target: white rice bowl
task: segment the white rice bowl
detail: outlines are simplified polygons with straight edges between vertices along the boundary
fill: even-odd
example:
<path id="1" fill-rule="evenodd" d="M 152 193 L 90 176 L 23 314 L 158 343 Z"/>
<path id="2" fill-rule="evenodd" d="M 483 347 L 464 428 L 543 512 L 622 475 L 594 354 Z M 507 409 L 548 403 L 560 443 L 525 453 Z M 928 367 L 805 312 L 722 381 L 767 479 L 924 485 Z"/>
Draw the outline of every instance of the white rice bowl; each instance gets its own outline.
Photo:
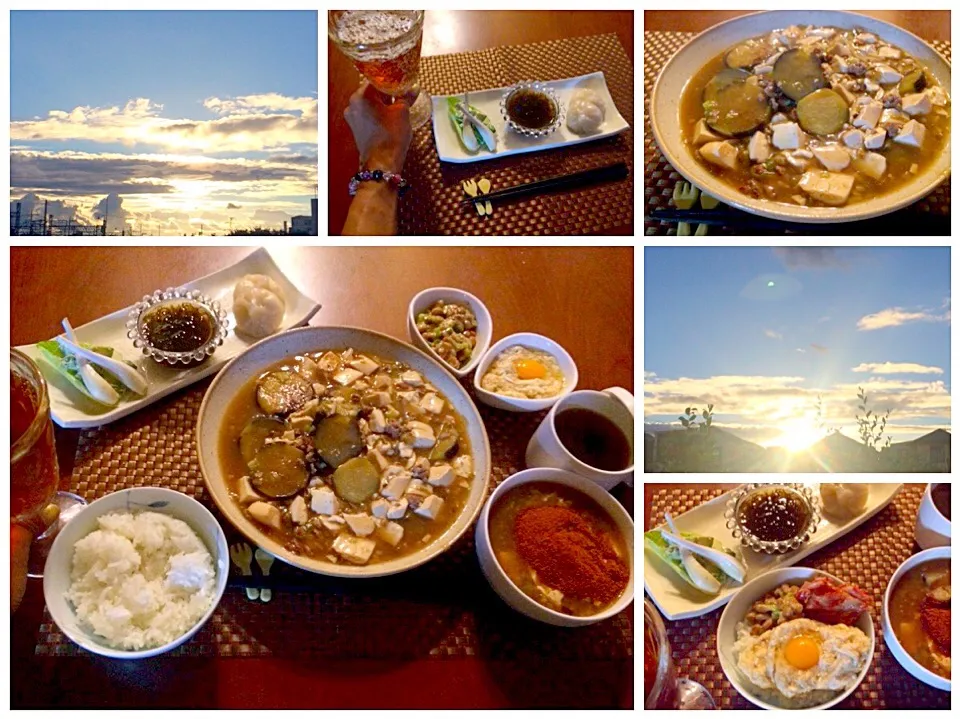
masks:
<path id="1" fill-rule="evenodd" d="M 168 644 L 192 629 L 208 610 L 216 595 L 216 571 L 213 558 L 196 532 L 183 520 L 155 512 L 113 512 L 97 518 L 97 528 L 76 542 L 73 550 L 70 585 L 64 597 L 74 605 L 77 618 L 113 647 L 126 650 L 141 650 Z"/>

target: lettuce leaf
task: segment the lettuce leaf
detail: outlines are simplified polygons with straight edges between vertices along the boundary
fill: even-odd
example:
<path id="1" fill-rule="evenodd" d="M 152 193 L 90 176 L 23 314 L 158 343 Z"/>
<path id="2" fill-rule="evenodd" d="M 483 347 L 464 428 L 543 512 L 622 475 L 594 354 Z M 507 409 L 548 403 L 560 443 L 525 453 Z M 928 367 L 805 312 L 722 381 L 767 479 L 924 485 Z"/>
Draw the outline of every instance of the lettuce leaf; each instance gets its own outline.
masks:
<path id="1" fill-rule="evenodd" d="M 98 404 L 102 404 L 89 394 L 80 376 L 77 364 L 77 357 L 65 351 L 55 339 L 36 343 L 42 358 L 54 371 L 65 379 L 84 396 Z M 97 373 L 101 375 L 118 393 L 122 399 L 130 394 L 130 390 L 111 373 L 101 367 L 91 363 Z M 79 343 L 85 348 L 107 357 L 113 357 L 115 351 L 112 347 L 92 345 L 88 343 Z"/>

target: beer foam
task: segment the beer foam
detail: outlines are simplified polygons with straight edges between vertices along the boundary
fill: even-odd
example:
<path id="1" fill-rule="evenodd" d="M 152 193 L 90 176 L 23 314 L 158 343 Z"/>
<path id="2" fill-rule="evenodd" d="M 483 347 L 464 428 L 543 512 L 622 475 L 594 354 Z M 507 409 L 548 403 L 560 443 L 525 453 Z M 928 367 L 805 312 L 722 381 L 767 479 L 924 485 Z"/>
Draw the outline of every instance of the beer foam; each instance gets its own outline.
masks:
<path id="1" fill-rule="evenodd" d="M 414 25 L 414 18 L 409 15 L 401 15 L 389 13 L 382 11 L 347 11 L 339 19 L 336 26 L 338 38 L 343 42 L 356 45 L 367 44 L 379 44 L 400 38 L 411 30 Z"/>

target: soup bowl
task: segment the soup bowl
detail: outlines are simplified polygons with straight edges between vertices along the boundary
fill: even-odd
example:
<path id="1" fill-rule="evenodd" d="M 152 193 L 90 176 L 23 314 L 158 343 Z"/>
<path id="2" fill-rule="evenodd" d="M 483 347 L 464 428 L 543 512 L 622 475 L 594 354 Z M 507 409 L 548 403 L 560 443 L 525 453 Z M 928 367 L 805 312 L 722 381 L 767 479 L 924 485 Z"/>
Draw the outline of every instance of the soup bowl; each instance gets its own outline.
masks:
<path id="1" fill-rule="evenodd" d="M 253 345 L 228 363 L 211 384 L 204 397 L 197 422 L 196 437 L 200 464 L 207 489 L 223 515 L 252 542 L 284 562 L 314 573 L 343 577 L 377 577 L 406 571 L 422 564 L 444 552 L 470 527 L 480 511 L 487 492 L 491 461 L 487 433 L 476 407 L 458 380 L 435 360 L 419 350 L 389 336 L 363 329 L 350 327 L 306 327 L 271 336 Z M 464 420 L 472 451 L 474 474 L 466 504 L 450 527 L 416 552 L 386 561 L 364 566 L 351 566 L 310 558 L 290 551 L 249 519 L 231 496 L 219 455 L 219 435 L 230 403 L 250 380 L 287 358 L 321 350 L 346 347 L 398 361 L 417 371 L 443 394 Z"/>
<path id="2" fill-rule="evenodd" d="M 824 10 L 796 11 L 791 10 L 755 13 L 721 23 L 700 34 L 679 50 L 664 66 L 653 88 L 649 103 L 650 122 L 657 145 L 671 165 L 687 180 L 731 206 L 760 216 L 793 222 L 816 223 L 857 221 L 889 213 L 911 204 L 929 193 L 950 175 L 951 138 L 947 138 L 942 153 L 911 180 L 890 192 L 842 207 L 810 207 L 759 200 L 738 192 L 699 163 L 684 138 L 681 114 L 681 100 L 688 82 L 711 60 L 737 43 L 791 25 L 833 26 L 846 29 L 861 28 L 902 49 L 926 66 L 947 91 L 951 86 L 950 66 L 935 50 L 918 37 L 900 28 L 873 18 L 849 12 Z"/>
<path id="3" fill-rule="evenodd" d="M 915 539 L 922 550 L 942 546 L 949 546 L 951 542 L 951 521 L 937 505 L 933 492 L 942 490 L 944 485 L 947 489 L 946 502 L 949 502 L 949 483 L 932 483 L 927 486 L 920 504 L 918 511 L 915 529 Z"/>
<path id="4" fill-rule="evenodd" d="M 884 595 L 882 610 L 882 629 L 885 643 L 902 667 L 921 682 L 940 690 L 951 691 L 951 680 L 938 675 L 922 665 L 908 653 L 894 632 L 890 614 L 891 597 L 897 584 L 909 570 L 931 560 L 944 559 L 951 560 L 951 548 L 946 546 L 928 549 L 915 554 L 902 563 L 891 578 Z"/>

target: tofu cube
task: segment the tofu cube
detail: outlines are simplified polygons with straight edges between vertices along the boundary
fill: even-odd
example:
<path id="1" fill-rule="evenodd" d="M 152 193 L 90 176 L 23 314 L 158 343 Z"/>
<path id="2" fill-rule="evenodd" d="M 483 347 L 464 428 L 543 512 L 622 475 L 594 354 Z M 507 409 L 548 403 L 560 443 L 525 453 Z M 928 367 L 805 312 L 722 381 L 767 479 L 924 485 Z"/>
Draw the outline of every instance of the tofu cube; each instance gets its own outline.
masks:
<path id="1" fill-rule="evenodd" d="M 932 86 L 923 91 L 928 97 L 933 105 L 940 107 L 948 105 L 948 98 L 942 87 L 938 86 Z"/>
<path id="2" fill-rule="evenodd" d="M 887 161 L 886 157 L 880 153 L 872 152 L 866 152 L 855 164 L 856 169 L 861 172 L 874 179 L 880 179 L 886 171 Z"/>
<path id="3" fill-rule="evenodd" d="M 777 113 L 771 118 L 770 123 L 772 125 L 788 122 L 789 118 L 785 114 L 781 113 Z"/>
<path id="4" fill-rule="evenodd" d="M 773 64 L 761 64 L 756 66 L 755 66 L 753 70 L 754 74 L 759 75 L 770 74 L 773 70 Z"/>
<path id="5" fill-rule="evenodd" d="M 797 149 L 805 145 L 805 139 L 804 134 L 797 123 L 793 122 L 787 122 L 778 124 L 773 126 L 773 145 L 779 149 Z"/>
<path id="6" fill-rule="evenodd" d="M 335 552 L 350 563 L 361 565 L 366 564 L 369 560 L 376 546 L 375 540 L 358 537 L 343 533 L 336 538 L 333 543 L 333 548 Z"/>
<path id="7" fill-rule="evenodd" d="M 832 65 L 835 70 L 840 73 L 846 74 L 849 72 L 850 68 L 853 63 L 847 61 L 847 58 L 838 54 L 833 57 Z"/>
<path id="8" fill-rule="evenodd" d="M 386 515 L 387 519 L 402 519 L 405 515 L 409 506 L 409 502 L 406 498 L 402 498 L 396 501 L 391 502 Z"/>
<path id="9" fill-rule="evenodd" d="M 879 84 L 869 78 L 864 78 L 864 86 L 867 92 L 874 93 L 878 92 L 882 88 Z"/>
<path id="10" fill-rule="evenodd" d="M 465 478 L 470 477 L 473 473 L 473 467 L 472 458 L 468 455 L 460 455 L 453 460 L 453 465 L 457 476 Z"/>
<path id="11" fill-rule="evenodd" d="M 380 408 L 388 406 L 391 402 L 391 398 L 389 393 L 385 391 L 377 391 L 364 395 L 362 398 L 363 403 L 368 406 Z"/>
<path id="12" fill-rule="evenodd" d="M 349 385 L 364 375 L 359 371 L 348 367 L 336 373 L 333 377 L 334 381 L 343 386 Z"/>
<path id="13" fill-rule="evenodd" d="M 296 524 L 303 524 L 307 522 L 308 518 L 306 503 L 303 496 L 297 496 L 291 503 L 289 508 L 292 521 Z"/>
<path id="14" fill-rule="evenodd" d="M 448 486 L 453 482 L 455 475 L 453 468 L 448 464 L 444 463 L 431 467 L 428 474 L 428 483 L 433 486 L 437 486 L 444 487 Z"/>
<path id="15" fill-rule="evenodd" d="M 888 46 L 881 46 L 878 51 L 878 54 L 880 57 L 892 59 L 900 59 L 902 55 L 901 50 Z"/>
<path id="16" fill-rule="evenodd" d="M 436 495 L 428 495 L 414 511 L 417 515 L 425 517 L 431 520 L 436 519 L 443 505 L 443 499 Z"/>
<path id="17" fill-rule="evenodd" d="M 854 149 L 862 147 L 864 143 L 864 133 L 858 129 L 846 130 L 840 134 L 840 138 L 844 145 L 850 148 Z"/>
<path id="18" fill-rule="evenodd" d="M 905 145 L 916 147 L 922 147 L 925 134 L 925 126 L 915 120 L 909 120 L 903 127 L 899 134 L 893 138 L 894 142 Z"/>
<path id="19" fill-rule="evenodd" d="M 240 478 L 238 485 L 237 499 L 239 504 L 246 505 L 261 499 L 261 496 L 254 489 L 248 475 Z"/>
<path id="20" fill-rule="evenodd" d="M 886 130 L 882 128 L 869 130 L 865 135 L 864 142 L 864 147 L 868 149 L 878 149 L 882 147 L 886 138 Z"/>
<path id="21" fill-rule="evenodd" d="M 320 369 L 326 372 L 330 373 L 334 372 L 339 364 L 339 357 L 334 353 L 328 350 L 320 359 L 317 363 Z"/>
<path id="22" fill-rule="evenodd" d="M 854 183 L 854 176 L 824 171 L 808 171 L 802 176 L 798 186 L 802 191 L 825 204 L 836 206 L 843 205 L 848 199 Z"/>
<path id="23" fill-rule="evenodd" d="M 877 40 L 876 36 L 870 33 L 861 33 L 857 35 L 856 40 L 857 42 L 867 44 L 874 44 Z"/>
<path id="24" fill-rule="evenodd" d="M 771 150 L 769 141 L 765 133 L 757 130 L 751 138 L 748 145 L 748 149 L 750 160 L 757 162 L 765 162 L 771 155 Z"/>
<path id="25" fill-rule="evenodd" d="M 382 498 L 378 498 L 371 503 L 371 514 L 376 518 L 385 518 L 389 509 L 390 503 L 386 500 Z"/>
<path id="26" fill-rule="evenodd" d="M 417 371 L 409 370 L 402 373 L 400 377 L 401 381 L 406 384 L 413 387 L 418 387 L 423 385 L 423 378 Z"/>
<path id="27" fill-rule="evenodd" d="M 436 393 L 430 392 L 424 396 L 420 403 L 420 407 L 425 411 L 434 414 L 439 414 L 443 411 L 444 405 L 444 400 L 439 397 Z"/>
<path id="28" fill-rule="evenodd" d="M 734 169 L 737 165 L 737 148 L 729 142 L 710 142 L 700 147 L 699 152 L 704 159 L 712 164 L 729 169 Z"/>
<path id="29" fill-rule="evenodd" d="M 396 522 L 390 521 L 377 528 L 377 536 L 392 546 L 397 546 L 402 539 L 404 532 L 404 527 Z"/>
<path id="30" fill-rule="evenodd" d="M 932 108 L 932 103 L 929 96 L 925 93 L 915 93 L 906 95 L 902 99 L 902 107 L 904 112 L 911 116 L 928 114 Z"/>
<path id="31" fill-rule="evenodd" d="M 369 375 L 376 371 L 379 367 L 378 363 L 366 356 L 361 355 L 348 363 L 350 367 L 361 372 L 364 376 Z"/>
<path id="32" fill-rule="evenodd" d="M 317 488 L 310 488 L 311 500 L 311 508 L 315 513 L 329 516 L 339 513 L 339 501 L 334 491 L 328 487 L 325 486 Z"/>
<path id="33" fill-rule="evenodd" d="M 416 449 L 424 449 L 433 447 L 436 442 L 433 428 L 429 425 L 423 422 L 413 420 L 408 422 L 407 426 L 413 437 L 411 444 Z"/>
<path id="34" fill-rule="evenodd" d="M 878 82 L 883 85 L 897 83 L 901 80 L 903 76 L 889 65 L 879 64 L 875 68 L 879 73 Z"/>
<path id="35" fill-rule="evenodd" d="M 400 499 L 406 491 L 412 480 L 412 473 L 402 470 L 391 475 L 381 491 L 381 495 L 389 499 Z"/>
<path id="36" fill-rule="evenodd" d="M 842 84 L 836 83 L 832 88 L 840 95 L 848 105 L 853 105 L 856 99 L 856 95 L 850 90 Z"/>
<path id="37" fill-rule="evenodd" d="M 389 465 L 389 462 L 385 456 L 377 449 L 372 449 L 368 451 L 367 455 L 377 466 L 378 470 L 382 472 L 386 470 Z"/>
<path id="38" fill-rule="evenodd" d="M 862 105 L 860 110 L 852 123 L 854 127 L 874 129 L 875 128 L 883 112 L 883 104 L 871 98 L 866 104 Z"/>
<path id="39" fill-rule="evenodd" d="M 850 163 L 850 154 L 844 147 L 837 145 L 831 145 L 813 149 L 813 154 L 817 159 L 827 170 L 836 171 L 844 170 Z"/>
<path id="40" fill-rule="evenodd" d="M 383 411 L 379 408 L 374 408 L 371 412 L 367 419 L 369 430 L 374 433 L 383 433 L 386 428 L 386 420 Z"/>
<path id="41" fill-rule="evenodd" d="M 345 514 L 343 515 L 347 524 L 356 535 L 362 537 L 368 536 L 373 533 L 376 527 L 373 517 L 365 513 Z"/>
<path id="42" fill-rule="evenodd" d="M 278 529 L 282 529 L 282 515 L 280 509 L 273 505 L 262 501 L 253 502 L 247 509 L 252 518 L 264 525 Z"/>
<path id="43" fill-rule="evenodd" d="M 701 118 L 695 125 L 693 133 L 693 144 L 698 146 L 708 142 L 719 141 L 723 139 L 722 137 L 714 133 L 706 124 L 705 120 Z"/>

